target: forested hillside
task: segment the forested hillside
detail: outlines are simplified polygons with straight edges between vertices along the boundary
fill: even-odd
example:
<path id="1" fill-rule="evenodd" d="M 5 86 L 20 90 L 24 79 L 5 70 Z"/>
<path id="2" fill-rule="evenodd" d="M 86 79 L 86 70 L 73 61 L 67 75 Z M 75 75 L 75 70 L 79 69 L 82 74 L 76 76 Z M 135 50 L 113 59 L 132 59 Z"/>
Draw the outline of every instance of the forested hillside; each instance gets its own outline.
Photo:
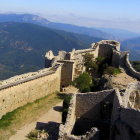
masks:
<path id="1" fill-rule="evenodd" d="M 75 25 L 60 23 L 53 22 L 48 20 L 48 19 L 41 17 L 37 15 L 27 14 L 0 14 L 0 23 L 6 22 L 10 22 L 27 23 L 31 23 L 36 25 L 40 25 L 44 27 L 46 27 L 50 29 L 59 30 L 74 33 L 78 33 L 77 35 L 79 38 L 78 34 L 82 36 L 80 36 L 80 41 L 84 42 L 84 43 L 95 38 L 101 38 L 109 40 L 116 40 L 121 41 L 121 49 L 122 51 L 126 51 L 130 50 L 130 56 L 131 60 L 140 60 L 140 34 L 138 33 L 133 32 L 121 29 L 110 28 L 92 27 L 84 27 Z M 64 37 L 65 32 L 64 32 L 59 35 Z M 73 34 L 68 34 L 71 36 L 73 36 Z M 23 28 L 22 30 L 25 28 L 23 27 L 21 28 Z M 17 25 L 18 24 L 14 25 L 17 26 Z M 31 30 L 31 32 L 30 35 L 32 32 Z M 75 36 L 74 39 L 75 41 Z M 15 26 L 14 28 L 16 28 Z M 60 31 L 59 32 L 60 34 Z M 90 36 L 92 37 L 89 37 Z M 132 39 L 133 38 L 135 39 Z"/>
<path id="2" fill-rule="evenodd" d="M 33 24 L 25 23 L 20 23 L 9 22 L 5 23 L 0 23 L 0 79 L 4 79 L 12 76 L 15 75 L 31 71 L 35 71 L 39 69 L 44 67 L 44 58 L 45 52 L 51 49 L 52 50 L 56 53 L 60 50 L 64 50 L 69 51 L 73 49 L 73 48 L 77 49 L 81 49 L 89 47 L 92 42 L 95 42 L 101 40 L 101 38 L 97 38 L 91 37 L 85 35 L 81 35 L 72 33 L 68 33 L 68 32 L 51 29 Z"/>

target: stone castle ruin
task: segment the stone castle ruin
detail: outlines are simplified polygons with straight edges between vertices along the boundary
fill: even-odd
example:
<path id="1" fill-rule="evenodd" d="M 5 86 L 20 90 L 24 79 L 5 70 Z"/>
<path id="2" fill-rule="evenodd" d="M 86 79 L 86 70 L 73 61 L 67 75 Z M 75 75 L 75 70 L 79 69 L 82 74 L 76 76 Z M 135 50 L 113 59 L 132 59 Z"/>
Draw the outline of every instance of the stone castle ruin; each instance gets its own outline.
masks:
<path id="1" fill-rule="evenodd" d="M 131 65 L 129 61 L 129 52 L 120 52 L 120 43 L 116 41 L 108 40 L 103 40 L 96 43 L 91 44 L 90 48 L 82 50 L 77 50 L 73 49 L 71 52 L 59 51 L 58 55 L 54 56 L 53 52 L 51 50 L 46 53 L 45 58 L 45 68 L 39 71 L 25 74 L 17 76 L 11 78 L 0 82 L 0 118 L 7 113 L 12 111 L 17 108 L 35 100 L 43 97 L 54 92 L 59 91 L 70 84 L 76 77 L 85 71 L 83 56 L 87 53 L 94 54 L 94 59 L 100 56 L 107 58 L 112 66 L 121 68 L 128 75 L 132 77 L 137 80 L 137 82 L 129 83 L 126 88 L 120 89 L 116 87 L 112 89 L 108 90 L 98 91 L 100 92 L 81 93 L 73 94 L 72 97 L 65 124 L 60 124 L 59 139 L 62 140 L 103 140 L 138 140 L 140 137 L 140 84 L 138 81 L 140 80 L 140 73 L 136 72 Z"/>
<path id="2" fill-rule="evenodd" d="M 59 138 L 61 140 L 109 140 L 107 139 L 114 140 L 139 140 L 140 136 L 139 132 L 140 128 L 140 102 L 139 97 L 140 93 L 139 88 L 140 88 L 140 84 L 139 82 L 137 83 L 133 83 L 129 85 L 128 86 L 126 90 L 127 91 L 120 92 L 120 91 L 116 89 L 100 91 L 101 92 L 81 93 L 72 96 L 66 122 L 63 126 L 63 124 L 60 125 Z"/>

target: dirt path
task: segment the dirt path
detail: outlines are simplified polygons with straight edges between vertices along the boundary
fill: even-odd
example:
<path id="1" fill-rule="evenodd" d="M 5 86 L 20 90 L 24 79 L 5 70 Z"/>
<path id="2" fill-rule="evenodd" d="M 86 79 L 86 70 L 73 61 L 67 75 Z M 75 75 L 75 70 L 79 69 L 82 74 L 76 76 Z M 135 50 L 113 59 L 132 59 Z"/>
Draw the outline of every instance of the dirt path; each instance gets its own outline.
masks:
<path id="1" fill-rule="evenodd" d="M 42 116 L 40 116 L 40 118 L 34 122 L 31 123 L 26 125 L 20 129 L 19 129 L 15 135 L 11 136 L 9 140 L 26 140 L 27 138 L 27 134 L 36 128 L 42 130 L 40 129 L 45 129 L 48 133 L 50 137 L 49 136 L 49 140 L 55 140 L 58 135 L 59 124 L 61 123 L 61 115 L 60 110 L 62 106 L 62 102 L 58 104 L 50 109 L 47 113 Z"/>

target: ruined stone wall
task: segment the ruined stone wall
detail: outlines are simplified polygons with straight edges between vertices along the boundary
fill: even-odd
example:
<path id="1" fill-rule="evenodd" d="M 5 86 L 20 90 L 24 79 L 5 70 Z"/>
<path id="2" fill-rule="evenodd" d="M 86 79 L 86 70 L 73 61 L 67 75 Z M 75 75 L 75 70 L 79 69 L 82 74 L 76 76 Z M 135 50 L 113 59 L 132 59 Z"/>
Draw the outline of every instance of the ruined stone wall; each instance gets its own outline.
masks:
<path id="1" fill-rule="evenodd" d="M 83 116 L 86 118 L 92 119 L 93 120 L 97 120 L 100 114 L 100 104 L 98 104 L 104 101 L 109 101 L 113 103 L 114 91 L 115 90 L 105 90 L 103 91 L 91 93 L 87 93 L 77 94 L 76 101 L 76 111 L 75 113 L 77 118 Z"/>
<path id="2" fill-rule="evenodd" d="M 123 68 L 127 74 L 137 79 L 138 80 L 140 80 L 140 73 L 135 70 L 131 64 L 129 60 L 129 53 L 127 52 L 121 52 L 113 49 L 112 60 L 112 66 Z"/>
<path id="3" fill-rule="evenodd" d="M 132 83 L 130 84 L 129 84 L 126 90 L 121 93 L 117 90 L 116 89 L 116 94 L 115 94 L 113 107 L 111 123 L 111 135 L 110 139 L 113 140 L 120 140 L 124 139 L 131 140 L 136 139 L 139 134 L 140 126 L 140 110 L 138 110 L 133 107 L 131 107 L 129 106 L 130 102 L 130 96 L 133 91 L 140 90 L 140 86 L 139 85 L 140 83 Z M 138 98 L 137 100 L 139 100 Z"/>
<path id="4" fill-rule="evenodd" d="M 116 41 L 108 40 L 103 40 L 99 42 L 98 41 L 99 50 L 99 54 L 98 55 L 102 57 L 107 58 L 110 60 L 112 59 L 113 51 L 113 49 L 119 51 L 120 51 L 120 43 Z"/>
<path id="5" fill-rule="evenodd" d="M 61 78 L 61 87 L 65 87 L 69 85 L 71 85 L 69 84 L 73 81 L 75 69 L 75 62 L 74 61 L 66 60 L 62 60 L 64 61 L 59 61 L 57 62 L 64 64 L 62 65 Z"/>
<path id="6" fill-rule="evenodd" d="M 27 79 L 26 79 L 13 83 L 13 86 L 12 83 L 8 85 L 4 85 L 4 87 L 1 87 L 0 92 L 0 118 L 5 114 L 8 112 L 10 112 L 17 108 L 26 104 L 30 102 L 32 102 L 47 95 L 55 92 L 60 90 L 60 80 L 61 70 L 61 66 L 60 64 L 53 72 L 46 74 L 40 74 L 36 76 L 38 77 L 31 77 Z"/>
<path id="7" fill-rule="evenodd" d="M 59 130 L 59 140 L 62 140 L 67 139 L 67 140 L 69 139 L 65 137 L 69 137 L 67 136 L 71 135 L 72 130 L 75 122 L 76 121 L 75 112 L 76 97 L 76 95 L 73 95 L 71 100 L 70 103 L 70 104 L 66 120 L 65 125 L 61 124 Z"/>
<path id="8" fill-rule="evenodd" d="M 94 128 L 91 128 L 89 132 L 88 132 L 84 135 L 80 136 L 76 136 L 72 134 L 72 132 L 76 119 L 75 113 L 76 105 L 76 96 L 78 95 L 73 95 L 71 100 L 68 112 L 66 121 L 64 125 L 62 124 L 60 125 L 59 130 L 59 140 L 79 140 L 83 139 L 84 140 L 88 140 L 92 138 L 94 138 L 94 140 L 98 140 L 99 138 L 99 131 L 98 129 L 93 127 Z"/>
<path id="9" fill-rule="evenodd" d="M 99 56 L 106 58 L 107 57 L 109 59 L 113 58 L 112 57 L 112 47 L 109 46 L 111 45 L 105 44 L 100 44 L 99 47 Z"/>
<path id="10" fill-rule="evenodd" d="M 120 65 L 121 57 L 121 52 L 113 49 L 112 60 L 112 66 L 117 67 L 121 66 Z"/>
<path id="11" fill-rule="evenodd" d="M 95 51 L 92 53 L 94 56 L 94 58 L 97 58 L 99 54 L 99 46 L 95 44 L 93 47 L 93 50 L 95 47 Z"/>
<path id="12" fill-rule="evenodd" d="M 124 67 L 128 75 L 129 74 L 131 76 L 132 76 L 138 80 L 140 80 L 140 73 L 135 70 L 132 66 L 129 60 L 129 54 L 127 53 L 123 58 Z"/>
<path id="13" fill-rule="evenodd" d="M 125 139 L 130 140 L 134 140 L 138 139 L 139 135 L 140 125 L 140 110 L 135 108 L 135 106 L 130 106 L 130 102 L 132 102 L 132 100 L 130 100 L 130 97 L 134 91 L 140 91 L 140 82 L 135 82 L 137 83 L 133 83 L 129 84 L 126 90 L 119 91 L 118 89 L 107 90 L 98 92 L 88 93 L 81 93 L 74 95 L 74 104 L 69 109 L 66 125 L 61 125 L 60 129 L 61 135 L 60 140 L 79 140 L 84 139 L 82 140 L 96 139 L 98 140 L 100 136 L 100 129 L 95 128 L 94 123 L 96 121 L 101 121 L 99 120 L 101 113 L 101 106 L 103 102 L 111 102 L 113 105 L 113 109 L 111 109 L 111 115 L 110 136 L 110 140 L 120 140 Z M 73 132 L 76 130 L 79 131 L 86 128 L 90 119 L 90 124 L 91 126 L 93 122 L 94 129 L 92 126 L 90 130 L 86 129 L 86 132 L 85 132 L 80 135 L 75 135 L 77 134 Z M 139 103 L 140 100 L 138 98 L 135 100 L 139 101 L 134 103 Z M 77 121 L 79 123 L 76 129 L 75 129 Z M 104 104 L 102 105 L 106 105 L 108 104 Z M 80 119 L 80 124 L 79 122 Z"/>

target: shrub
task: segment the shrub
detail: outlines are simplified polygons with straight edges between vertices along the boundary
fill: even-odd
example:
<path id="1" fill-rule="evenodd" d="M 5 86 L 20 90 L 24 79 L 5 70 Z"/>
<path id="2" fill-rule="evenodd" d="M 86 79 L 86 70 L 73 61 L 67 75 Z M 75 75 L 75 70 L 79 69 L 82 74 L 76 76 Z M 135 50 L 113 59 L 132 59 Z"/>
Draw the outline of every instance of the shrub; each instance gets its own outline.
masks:
<path id="1" fill-rule="evenodd" d="M 84 66 L 86 67 L 86 71 L 89 73 L 91 73 L 89 74 L 95 77 L 98 77 L 102 76 L 104 70 L 108 65 L 109 64 L 108 60 L 103 57 L 100 56 L 95 59 L 96 60 L 92 59 L 95 57 L 91 54 L 88 53 L 84 55 Z"/>
<path id="2" fill-rule="evenodd" d="M 34 129 L 36 130 L 31 131 L 28 135 L 27 137 L 30 139 L 35 140 L 33 139 L 37 139 L 38 134 L 38 130 Z"/>
<path id="3" fill-rule="evenodd" d="M 81 92 L 89 92 L 90 91 L 90 87 L 92 84 L 92 78 L 88 73 L 84 72 L 83 74 L 79 75 L 80 76 L 76 78 L 73 83 L 75 87 L 77 87 L 80 91 Z"/>
<path id="4" fill-rule="evenodd" d="M 43 140 L 47 140 L 49 136 L 49 134 L 44 130 L 38 130 L 36 129 L 32 131 L 26 136 L 31 140 L 39 140 L 37 139 Z"/>

